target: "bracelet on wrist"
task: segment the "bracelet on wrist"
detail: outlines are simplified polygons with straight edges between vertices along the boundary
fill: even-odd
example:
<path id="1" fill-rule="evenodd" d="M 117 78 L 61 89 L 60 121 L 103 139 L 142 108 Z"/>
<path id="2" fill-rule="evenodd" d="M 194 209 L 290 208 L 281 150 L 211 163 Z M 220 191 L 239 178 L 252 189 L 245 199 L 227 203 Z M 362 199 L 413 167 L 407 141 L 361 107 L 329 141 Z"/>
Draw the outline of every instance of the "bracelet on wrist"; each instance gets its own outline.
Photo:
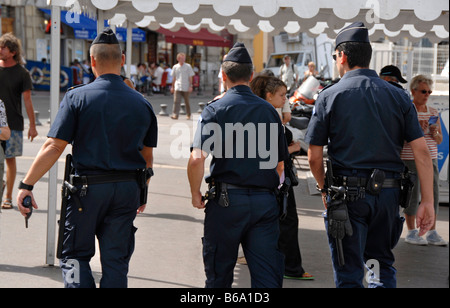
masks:
<path id="1" fill-rule="evenodd" d="M 31 191 L 33 190 L 34 187 L 35 186 L 26 184 L 22 181 L 20 181 L 19 184 L 18 189 L 25 189 Z"/>

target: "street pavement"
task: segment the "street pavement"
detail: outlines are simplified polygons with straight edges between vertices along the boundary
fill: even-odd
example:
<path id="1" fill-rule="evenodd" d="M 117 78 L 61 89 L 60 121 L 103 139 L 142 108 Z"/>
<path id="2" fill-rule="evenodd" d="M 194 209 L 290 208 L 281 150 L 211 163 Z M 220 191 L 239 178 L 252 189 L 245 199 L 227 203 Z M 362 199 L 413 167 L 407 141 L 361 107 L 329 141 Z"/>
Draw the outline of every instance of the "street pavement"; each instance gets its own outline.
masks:
<path id="1" fill-rule="evenodd" d="M 166 116 L 158 115 L 159 135 L 158 147 L 154 152 L 154 175 L 149 186 L 148 205 L 144 213 L 137 216 L 134 224 L 138 229 L 136 236 L 136 247 L 130 263 L 129 278 L 129 288 L 203 288 L 205 279 L 202 255 L 203 211 L 192 207 L 186 169 L 190 143 L 195 126 L 200 102 L 208 102 L 213 96 L 194 94 L 190 95 L 194 120 L 187 120 L 181 115 L 179 120 L 173 120 Z M 46 264 L 46 244 L 48 201 L 48 173 L 35 186 L 33 193 L 39 207 L 30 218 L 28 230 L 16 206 L 13 210 L 3 210 L 0 216 L 0 288 L 63 288 L 61 273 L 56 259 L 50 265 Z M 299 222 L 299 241 L 305 270 L 315 276 L 315 280 L 307 281 L 284 280 L 284 288 L 333 288 L 334 284 L 329 250 L 322 217 L 323 207 L 320 197 L 312 189 L 314 182 L 311 176 L 306 158 L 299 156 L 297 163 L 300 184 L 295 189 Z M 398 288 L 449 288 L 449 247 L 414 246 L 404 242 L 406 227 L 395 250 Z M 18 182 L 23 178 L 45 140 L 49 127 L 49 96 L 47 92 L 35 92 L 32 97 L 42 125 L 38 126 L 39 136 L 32 142 L 25 140 L 23 156 L 17 159 L 17 176 L 14 192 L 16 196 Z M 437 222 L 437 230 L 445 240 L 449 241 L 449 204 L 440 206 Z M 247 266 L 237 264 L 235 270 L 233 288 L 250 288 L 250 279 Z M 161 112 L 161 104 L 165 104 L 170 114 L 173 96 L 157 94 L 148 98 L 157 114 Z M 90 263 L 96 282 L 102 277 L 98 251 Z M 60 190 L 64 165 L 64 154 L 58 161 L 58 207 L 57 215 L 59 220 Z M 66 154 L 71 150 L 69 145 Z"/>

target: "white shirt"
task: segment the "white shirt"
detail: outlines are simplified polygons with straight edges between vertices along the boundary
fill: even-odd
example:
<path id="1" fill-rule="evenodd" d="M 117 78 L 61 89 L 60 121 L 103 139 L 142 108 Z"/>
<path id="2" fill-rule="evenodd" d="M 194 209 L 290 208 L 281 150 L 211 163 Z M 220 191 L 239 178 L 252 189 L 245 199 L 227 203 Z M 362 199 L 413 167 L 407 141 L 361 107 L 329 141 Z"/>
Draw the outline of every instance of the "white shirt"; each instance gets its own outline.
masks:
<path id="1" fill-rule="evenodd" d="M 154 83 L 157 85 L 160 85 L 162 81 L 162 76 L 164 72 L 164 69 L 159 66 L 158 66 L 155 71 L 154 74 L 155 79 Z"/>
<path id="2" fill-rule="evenodd" d="M 195 74 L 190 64 L 186 63 L 182 64 L 181 66 L 178 62 L 177 64 L 173 66 L 172 73 L 172 77 L 175 78 L 174 90 L 179 91 L 188 92 L 191 85 L 190 81 L 190 77 L 193 77 Z"/>
<path id="3" fill-rule="evenodd" d="M 298 70 L 296 65 L 291 63 L 288 67 L 284 64 L 281 66 L 279 72 L 280 78 L 287 86 L 289 90 L 294 84 L 295 82 L 295 76 L 298 76 Z"/>

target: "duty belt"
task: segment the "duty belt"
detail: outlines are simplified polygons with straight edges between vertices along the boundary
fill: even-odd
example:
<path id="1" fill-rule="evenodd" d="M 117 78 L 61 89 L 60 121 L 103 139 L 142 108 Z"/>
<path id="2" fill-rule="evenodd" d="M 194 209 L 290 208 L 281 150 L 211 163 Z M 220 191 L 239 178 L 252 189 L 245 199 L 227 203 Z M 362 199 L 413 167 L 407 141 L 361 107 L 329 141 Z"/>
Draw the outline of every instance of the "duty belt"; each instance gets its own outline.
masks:
<path id="1" fill-rule="evenodd" d="M 81 176 L 81 175 L 71 175 L 71 181 L 73 185 L 82 185 L 86 184 L 88 185 L 108 183 L 128 181 L 136 180 L 138 179 L 138 175 L 137 171 L 120 171 L 120 172 L 92 175 Z"/>
<path id="2" fill-rule="evenodd" d="M 370 178 L 363 177 L 343 176 L 335 176 L 334 179 L 334 185 L 339 186 L 344 186 L 346 189 L 346 199 L 349 201 L 355 201 L 359 199 L 365 198 L 366 191 L 372 194 L 377 194 L 380 192 L 373 192 L 370 188 Z M 385 178 L 382 183 L 382 188 L 401 188 L 401 180 L 392 178 Z"/>
<path id="3" fill-rule="evenodd" d="M 364 177 L 339 176 L 335 176 L 336 181 L 336 185 L 342 185 L 352 187 L 366 187 L 367 184 L 369 179 Z M 400 179 L 389 178 L 385 178 L 383 184 L 383 188 L 400 188 Z"/>
<path id="4" fill-rule="evenodd" d="M 258 187 L 242 186 L 232 184 L 224 183 L 219 183 L 220 187 L 229 190 L 238 190 L 236 189 L 245 190 L 250 190 L 256 192 L 273 192 L 274 190 L 267 188 Z"/>
<path id="5" fill-rule="evenodd" d="M 218 183 L 210 183 L 209 191 L 206 193 L 205 197 L 202 197 L 203 200 L 211 200 L 217 197 L 217 201 L 220 206 L 224 207 L 228 207 L 229 203 L 228 190 L 248 190 L 254 192 L 271 192 L 275 191 L 268 188 L 256 187 L 242 186 L 220 182 Z"/>
<path id="6" fill-rule="evenodd" d="M 80 197 L 85 196 L 87 191 L 88 185 L 102 184 L 109 183 L 121 182 L 130 181 L 140 181 L 140 176 L 139 171 L 134 170 L 132 171 L 121 171 L 109 173 L 102 174 L 86 175 L 70 175 L 70 184 L 75 186 L 82 185 L 80 193 Z"/>

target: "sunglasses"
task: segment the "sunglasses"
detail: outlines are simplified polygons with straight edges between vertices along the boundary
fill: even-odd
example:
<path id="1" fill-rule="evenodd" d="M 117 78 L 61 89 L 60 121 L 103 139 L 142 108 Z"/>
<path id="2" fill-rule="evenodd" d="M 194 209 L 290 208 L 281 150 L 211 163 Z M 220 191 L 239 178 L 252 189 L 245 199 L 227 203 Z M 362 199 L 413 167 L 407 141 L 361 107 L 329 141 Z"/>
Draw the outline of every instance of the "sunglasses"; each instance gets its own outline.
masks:
<path id="1" fill-rule="evenodd" d="M 428 94 L 426 93 L 430 94 L 433 92 L 430 90 L 426 91 L 428 90 L 421 90 L 418 92 L 421 92 L 423 94 Z"/>
<path id="2" fill-rule="evenodd" d="M 337 53 L 335 52 L 333 52 L 332 55 L 333 60 L 336 61 L 337 55 Z M 339 53 L 339 57 L 341 54 L 341 50 Z"/>

